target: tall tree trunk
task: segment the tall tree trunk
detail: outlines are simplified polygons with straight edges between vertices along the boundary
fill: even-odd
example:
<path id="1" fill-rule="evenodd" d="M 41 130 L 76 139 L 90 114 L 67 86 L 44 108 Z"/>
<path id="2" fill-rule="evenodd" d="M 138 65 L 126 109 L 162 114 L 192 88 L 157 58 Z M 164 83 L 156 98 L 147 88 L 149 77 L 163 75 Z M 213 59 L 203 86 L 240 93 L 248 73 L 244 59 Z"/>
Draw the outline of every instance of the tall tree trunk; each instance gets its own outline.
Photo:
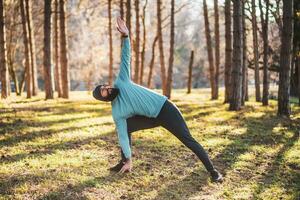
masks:
<path id="1" fill-rule="evenodd" d="M 126 25 L 129 31 L 129 35 L 131 36 L 131 0 L 127 0 L 126 3 Z"/>
<path id="2" fill-rule="evenodd" d="M 25 49 L 25 61 L 26 79 L 26 84 L 27 94 L 27 98 L 31 98 L 32 96 L 32 73 L 31 63 L 29 43 L 28 28 L 26 24 L 26 15 L 24 1 L 22 0 L 20 0 L 20 9 L 22 22 L 23 32 L 23 41 Z"/>
<path id="3" fill-rule="evenodd" d="M 162 32 L 162 27 L 161 10 L 161 0 L 157 0 L 157 31 L 159 47 L 160 55 L 161 74 L 162 86 L 162 90 L 164 95 L 166 95 L 166 73 L 164 57 L 163 37 Z"/>
<path id="4" fill-rule="evenodd" d="M 218 0 L 214 0 L 214 5 L 215 23 L 215 56 L 216 72 L 215 76 L 216 92 L 216 98 L 218 98 L 219 81 L 219 77 L 220 59 L 220 41 L 219 24 L 219 13 L 218 4 Z"/>
<path id="5" fill-rule="evenodd" d="M 260 83 L 259 64 L 259 60 L 258 43 L 257 28 L 256 9 L 255 0 L 251 0 L 252 8 L 251 14 L 252 16 L 252 25 L 253 43 L 253 53 L 254 57 L 255 75 L 254 73 L 255 79 L 255 93 L 256 101 L 259 102 L 261 101 Z"/>
<path id="6" fill-rule="evenodd" d="M 230 101 L 231 95 L 231 86 L 230 82 L 231 72 L 232 50 L 232 42 L 231 23 L 231 0 L 225 0 L 225 98 L 224 103 L 228 103 Z"/>
<path id="7" fill-rule="evenodd" d="M 109 36 L 109 85 L 112 85 L 113 81 L 113 49 L 112 32 L 112 26 L 111 22 L 112 18 L 111 13 L 111 8 L 112 0 L 108 0 L 108 14 L 109 22 L 108 26 Z"/>
<path id="8" fill-rule="evenodd" d="M 209 24 L 207 7 L 206 0 L 203 0 L 203 9 L 205 25 L 205 30 L 207 49 L 209 65 L 210 76 L 211 92 L 211 99 L 216 99 L 218 98 L 216 82 L 215 81 L 215 71 L 213 54 L 211 37 L 210 33 L 210 29 Z"/>
<path id="9" fill-rule="evenodd" d="M 146 5 L 147 7 L 148 0 L 146 0 L 144 5 L 143 8 L 142 22 L 143 28 L 143 40 L 141 56 L 141 62 L 139 82 L 142 86 L 143 84 L 144 67 L 145 63 L 145 57 L 146 41 L 146 27 L 145 23 L 146 9 Z"/>
<path id="10" fill-rule="evenodd" d="M 124 1 L 122 0 L 120 0 L 120 5 L 119 3 L 120 7 L 120 16 L 123 21 L 124 19 Z M 122 43 L 123 45 L 122 38 L 122 34 L 120 37 L 120 44 L 122 50 Z M 120 49 L 120 55 L 122 53 Z"/>
<path id="11" fill-rule="evenodd" d="M 243 43 L 243 51 L 242 68 L 242 100 L 241 105 L 243 106 L 245 105 L 245 101 L 247 101 L 248 97 L 247 91 L 248 85 L 248 80 L 247 75 L 248 75 L 247 59 L 246 55 L 247 47 L 246 41 L 247 41 L 246 35 L 246 31 L 245 14 L 245 0 L 243 0 L 242 20 L 242 27 L 243 33 L 242 31 Z"/>
<path id="12" fill-rule="evenodd" d="M 188 87 L 187 94 L 190 94 L 191 93 L 192 81 L 192 71 L 194 56 L 194 51 L 192 50 L 191 52 L 189 65 L 188 78 L 188 84 L 187 82 Z"/>
<path id="13" fill-rule="evenodd" d="M 283 1 L 283 25 L 281 41 L 280 64 L 279 80 L 278 101 L 278 115 L 282 116 L 286 116 L 289 117 L 291 112 L 289 97 L 290 95 L 290 78 L 291 62 L 293 45 L 292 41 L 293 37 L 293 25 L 293 0 L 288 0 L 290 1 Z"/>
<path id="14" fill-rule="evenodd" d="M 139 77 L 139 60 L 140 54 L 139 56 L 140 46 L 140 31 L 139 14 L 139 0 L 135 0 L 135 4 L 136 20 L 136 32 L 135 49 L 135 69 L 134 78 L 134 82 L 138 83 Z"/>
<path id="15" fill-rule="evenodd" d="M 5 39 L 6 41 L 5 34 L 5 14 L 4 1 L 2 0 L 0 0 L 0 66 L 1 84 L 1 98 L 4 99 L 8 97 L 9 93 L 9 82 L 8 69 L 6 61 L 6 44 Z"/>
<path id="16" fill-rule="evenodd" d="M 7 63 L 9 74 L 14 83 L 15 89 L 16 96 L 17 95 L 20 93 L 19 86 L 18 78 L 16 73 L 15 66 L 16 48 L 17 50 L 18 46 L 19 45 L 13 44 L 14 34 L 15 34 L 17 30 L 11 27 L 8 33 L 9 35 L 9 39 L 10 40 L 6 41 L 6 53 Z M 16 3 L 13 7 L 13 13 L 12 17 L 16 18 L 19 14 L 17 10 L 19 9 L 19 5 Z"/>
<path id="17" fill-rule="evenodd" d="M 70 84 L 69 72 L 68 57 L 67 53 L 68 51 L 67 33 L 67 29 L 66 16 L 65 18 L 66 12 L 66 4 L 65 6 L 66 0 L 60 0 L 60 21 L 59 19 L 60 25 L 60 60 L 61 70 L 62 90 L 62 97 L 65 98 L 69 98 Z"/>
<path id="18" fill-rule="evenodd" d="M 148 77 L 147 86 L 149 88 L 151 88 L 151 83 L 153 71 L 155 56 L 155 47 L 158 40 L 158 36 L 156 35 L 153 42 L 152 47 L 152 55 L 149 66 L 149 73 Z"/>
<path id="19" fill-rule="evenodd" d="M 35 96 L 38 94 L 38 86 L 37 71 L 36 60 L 35 47 L 34 28 L 32 21 L 32 5 L 30 5 L 34 2 L 27 0 L 25 0 L 26 15 L 28 31 L 29 46 L 30 54 L 30 61 L 32 84 L 32 95 Z"/>
<path id="20" fill-rule="evenodd" d="M 122 0 L 120 0 L 120 16 L 123 21 L 124 19 L 124 1 Z M 121 35 L 121 37 L 122 37 L 122 36 Z"/>
<path id="21" fill-rule="evenodd" d="M 175 24 L 174 15 L 174 10 L 175 4 L 174 0 L 171 0 L 171 19 L 170 26 L 171 24 L 170 33 L 170 45 L 169 58 L 169 62 L 167 78 L 166 89 L 166 95 L 170 100 L 171 96 L 172 84 L 173 71 L 174 53 L 174 41 L 175 33 L 174 28 Z"/>
<path id="22" fill-rule="evenodd" d="M 23 91 L 24 91 L 25 83 L 26 71 L 25 69 L 21 75 L 20 84 L 19 83 L 20 93 L 16 95 L 21 96 Z"/>
<path id="23" fill-rule="evenodd" d="M 232 71 L 232 98 L 230 102 L 230 105 L 229 110 L 239 110 L 241 109 L 242 89 L 242 65 L 243 49 L 242 24 L 242 12 L 243 6 L 242 1 L 238 0 L 233 0 L 233 51 L 232 62 L 233 66 Z"/>
<path id="24" fill-rule="evenodd" d="M 61 69 L 59 61 L 60 60 L 59 43 L 60 42 L 59 37 L 59 30 L 58 26 L 59 18 L 58 14 L 59 12 L 59 6 L 58 1 L 60 0 L 55 0 L 54 6 L 55 4 L 54 22 L 54 37 L 55 41 L 54 42 L 55 60 L 55 86 L 56 90 L 58 93 L 58 97 L 62 97 L 62 93 L 61 74 Z"/>
<path id="25" fill-rule="evenodd" d="M 46 99 L 53 99 L 53 86 L 52 82 L 53 78 L 53 72 L 51 62 L 51 0 L 45 0 L 44 9 L 44 67 L 45 91 Z M 29 76 L 28 73 L 27 76 Z"/>
<path id="26" fill-rule="evenodd" d="M 264 16 L 263 7 L 261 1 L 262 0 L 259 0 L 259 4 L 261 15 L 262 32 L 263 36 L 263 60 L 263 94 L 262 103 L 264 106 L 268 105 L 269 91 L 269 81 L 268 62 L 269 47 L 268 42 L 268 28 L 269 4 L 269 0 L 265 0 L 266 4 L 265 14 L 265 18 Z"/>

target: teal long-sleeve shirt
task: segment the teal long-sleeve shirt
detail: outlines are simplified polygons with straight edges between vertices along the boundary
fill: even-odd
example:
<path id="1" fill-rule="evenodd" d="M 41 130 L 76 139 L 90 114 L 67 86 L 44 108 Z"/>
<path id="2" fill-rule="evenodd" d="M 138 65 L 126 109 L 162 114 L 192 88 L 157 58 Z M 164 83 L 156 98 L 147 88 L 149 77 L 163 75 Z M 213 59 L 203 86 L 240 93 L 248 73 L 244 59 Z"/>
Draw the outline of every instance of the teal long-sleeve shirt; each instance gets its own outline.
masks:
<path id="1" fill-rule="evenodd" d="M 117 97 L 111 102 L 112 108 L 112 114 L 114 122 L 115 122 L 118 135 L 119 143 L 124 154 L 126 158 L 131 158 L 131 152 L 128 135 L 127 128 L 127 123 L 126 119 L 132 116 L 136 115 L 140 115 L 150 117 L 157 117 L 161 109 L 167 98 L 167 97 L 162 95 L 142 86 L 138 85 L 131 81 L 130 74 L 130 64 L 131 52 L 130 41 L 129 36 L 123 39 L 121 58 L 120 69 L 119 73 L 114 82 L 114 87 L 119 89 L 119 93 Z"/>

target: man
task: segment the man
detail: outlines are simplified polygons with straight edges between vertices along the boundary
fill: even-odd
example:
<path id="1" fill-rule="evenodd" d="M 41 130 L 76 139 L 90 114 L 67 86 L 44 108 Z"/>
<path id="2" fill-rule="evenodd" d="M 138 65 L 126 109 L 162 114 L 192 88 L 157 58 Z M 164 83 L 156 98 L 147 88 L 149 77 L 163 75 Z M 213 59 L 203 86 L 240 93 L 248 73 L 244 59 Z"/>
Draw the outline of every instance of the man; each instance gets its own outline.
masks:
<path id="1" fill-rule="evenodd" d="M 116 125 L 119 141 L 121 148 L 121 153 L 122 159 L 118 164 L 110 169 L 112 171 L 118 171 L 122 173 L 132 170 L 131 136 L 131 133 L 135 131 L 161 126 L 169 131 L 180 140 L 183 144 L 194 152 L 202 162 L 207 170 L 211 174 L 212 181 L 221 182 L 223 178 L 221 174 L 216 170 L 204 149 L 191 135 L 183 117 L 178 108 L 164 96 L 142 86 L 138 85 L 131 81 L 130 74 L 130 62 L 131 54 L 129 33 L 125 23 L 121 18 L 117 18 L 117 29 L 122 35 L 122 48 L 120 70 L 112 88 L 110 85 L 98 85 L 93 92 L 93 96 L 98 100 L 111 102 L 113 119 Z"/>

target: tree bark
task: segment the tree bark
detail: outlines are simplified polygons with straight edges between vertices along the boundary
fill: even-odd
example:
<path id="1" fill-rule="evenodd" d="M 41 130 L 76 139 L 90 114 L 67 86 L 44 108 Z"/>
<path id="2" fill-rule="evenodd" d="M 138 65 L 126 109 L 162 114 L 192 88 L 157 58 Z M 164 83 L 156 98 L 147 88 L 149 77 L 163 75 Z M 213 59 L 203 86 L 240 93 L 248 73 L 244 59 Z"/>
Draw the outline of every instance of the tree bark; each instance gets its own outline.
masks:
<path id="1" fill-rule="evenodd" d="M 22 22 L 23 32 L 23 41 L 25 49 L 25 62 L 26 78 L 26 82 L 27 98 L 31 98 L 32 96 L 32 73 L 30 53 L 29 43 L 28 28 L 26 24 L 26 15 L 24 1 L 22 0 L 20 0 L 20 9 Z"/>
<path id="2" fill-rule="evenodd" d="M 215 76 L 216 92 L 216 98 L 218 99 L 219 81 L 219 77 L 220 59 L 220 41 L 219 24 L 219 13 L 218 4 L 218 0 L 214 0 L 214 5 L 215 23 L 215 56 L 216 72 Z"/>
<path id="3" fill-rule="evenodd" d="M 45 0 L 44 11 L 44 69 L 45 89 L 45 93 L 46 99 L 53 99 L 53 86 L 52 82 L 53 72 L 51 62 L 51 0 Z M 27 76 L 29 76 L 28 73 Z"/>
<path id="4" fill-rule="evenodd" d="M 155 56 L 155 47 L 158 40 L 158 36 L 156 35 L 153 42 L 152 47 L 152 55 L 149 66 L 149 73 L 148 77 L 147 86 L 149 88 L 151 88 L 151 83 L 153 71 Z"/>
<path id="5" fill-rule="evenodd" d="M 293 25 L 294 27 L 293 20 L 293 0 L 288 0 L 290 1 L 283 1 L 283 26 L 281 40 L 280 64 L 279 80 L 278 101 L 278 115 L 281 116 L 285 116 L 289 117 L 291 113 L 290 103 L 289 99 L 290 93 L 290 77 L 291 63 L 293 44 L 292 42 L 293 38 Z"/>
<path id="6" fill-rule="evenodd" d="M 225 98 L 224 103 L 228 103 L 230 101 L 231 95 L 231 86 L 230 82 L 231 76 L 231 69 L 232 49 L 232 42 L 231 23 L 231 0 L 226 0 L 225 3 L 225 81 Z"/>
<path id="7" fill-rule="evenodd" d="M 34 28 L 32 21 L 32 0 L 30 3 L 29 0 L 25 0 L 26 16 L 27 22 L 26 24 L 28 28 L 29 49 L 30 55 L 30 65 L 31 69 L 32 87 L 32 95 L 35 96 L 38 94 L 38 88 L 37 69 L 36 60 L 35 47 Z"/>
<path id="8" fill-rule="evenodd" d="M 243 6 L 241 1 L 239 0 L 233 0 L 233 54 L 232 58 L 233 62 L 232 61 L 233 66 L 232 73 L 232 98 L 230 102 L 230 105 L 229 110 L 240 110 L 241 108 L 242 92 L 242 63 L 243 51 L 242 46 L 243 48 L 242 25 L 242 12 Z"/>
<path id="9" fill-rule="evenodd" d="M 112 0 L 108 0 L 108 15 L 109 21 L 107 22 L 109 22 L 108 26 L 109 36 L 109 85 L 112 85 L 113 81 L 113 49 L 112 32 L 112 27 L 111 22 L 112 18 L 111 13 L 111 8 Z"/>
<path id="10" fill-rule="evenodd" d="M 143 41 L 142 45 L 141 60 L 140 77 L 139 82 L 142 86 L 143 84 L 144 69 L 145 61 L 145 57 L 146 41 L 146 29 L 145 20 L 146 12 L 146 8 L 148 1 L 149 0 L 146 0 L 144 5 L 143 8 L 142 22 L 143 28 Z"/>
<path id="11" fill-rule="evenodd" d="M 131 35 L 131 0 L 127 0 L 126 3 L 126 25 L 129 31 L 129 35 Z"/>
<path id="12" fill-rule="evenodd" d="M 158 34 L 157 32 L 158 38 L 159 47 L 160 55 L 160 59 L 161 71 L 162 89 L 164 95 L 166 95 L 166 73 L 164 57 L 164 50 L 163 43 L 162 28 L 161 11 L 161 0 L 157 0 L 157 28 Z"/>
<path id="13" fill-rule="evenodd" d="M 215 81 L 215 71 L 213 54 L 211 37 L 210 33 L 210 29 L 209 24 L 207 7 L 206 0 L 203 0 L 203 9 L 205 25 L 205 30 L 207 49 L 209 65 L 210 76 L 211 92 L 211 99 L 216 99 L 218 98 L 216 82 Z"/>
<path id="14" fill-rule="evenodd" d="M 265 0 L 266 4 L 265 14 L 265 18 L 264 16 L 263 7 L 261 1 L 262 0 L 259 0 L 259 4 L 261 15 L 262 32 L 263 36 L 263 53 L 264 51 L 263 58 L 263 94 L 262 103 L 264 106 L 268 105 L 269 91 L 269 81 L 268 62 L 269 47 L 268 42 L 268 28 L 269 4 L 269 0 Z"/>
<path id="15" fill-rule="evenodd" d="M 61 73 L 61 67 L 59 62 L 60 58 L 59 45 L 60 40 L 59 39 L 59 30 L 58 26 L 59 18 L 58 14 L 59 12 L 59 6 L 58 1 L 60 0 L 55 0 L 55 6 L 54 23 L 54 37 L 55 41 L 54 42 L 55 60 L 55 86 L 56 90 L 58 93 L 58 97 L 62 97 L 63 96 L 62 94 Z"/>
<path id="16" fill-rule="evenodd" d="M 67 53 L 68 51 L 67 33 L 67 29 L 66 16 L 65 18 L 66 12 L 66 4 L 65 6 L 66 1 L 64 0 L 60 0 L 60 21 L 59 19 L 60 25 L 60 60 L 61 70 L 62 90 L 62 97 L 65 98 L 69 98 L 70 84 L 69 72 L 68 57 Z"/>
<path id="17" fill-rule="evenodd" d="M 252 25 L 253 43 L 253 53 L 254 57 L 255 75 L 254 73 L 255 79 L 255 93 L 256 101 L 259 102 L 261 101 L 260 83 L 259 64 L 259 60 L 258 43 L 257 28 L 256 9 L 255 0 L 251 0 L 252 10 L 251 14 L 252 16 Z"/>
<path id="18" fill-rule="evenodd" d="M 134 78 L 134 82 L 138 83 L 139 77 L 139 60 L 140 54 L 139 56 L 140 48 L 140 31 L 139 14 L 139 0 L 135 0 L 135 4 L 136 20 L 136 31 L 135 48 L 135 69 Z"/>
<path id="19" fill-rule="evenodd" d="M 120 0 L 120 16 L 123 21 L 124 19 L 124 1 L 122 0 Z M 122 38 L 122 34 L 120 37 L 120 46 L 122 50 L 122 43 L 123 45 Z M 122 53 L 120 49 L 120 55 Z"/>
<path id="20" fill-rule="evenodd" d="M 6 61 L 6 46 L 5 27 L 5 14 L 4 1 L 2 0 L 0 0 L 0 66 L 1 84 L 1 97 L 2 99 L 6 99 L 8 97 L 9 93 L 9 80 L 8 69 Z"/>
<path id="21" fill-rule="evenodd" d="M 173 71 L 174 53 L 174 44 L 175 30 L 174 25 L 175 27 L 174 10 L 175 4 L 174 0 L 171 0 L 171 11 L 170 34 L 170 45 L 169 58 L 169 62 L 167 78 L 166 87 L 166 95 L 170 100 L 171 96 L 172 85 Z"/>
<path id="22" fill-rule="evenodd" d="M 188 87 L 187 94 L 190 94 L 191 93 L 192 81 L 192 71 L 194 56 L 194 51 L 192 50 L 191 52 L 189 65 L 188 80 L 188 84 L 187 82 Z"/>
<path id="23" fill-rule="evenodd" d="M 245 17 L 245 0 L 243 0 L 242 20 L 242 28 L 243 46 L 243 51 L 242 68 L 242 100 L 241 105 L 244 106 L 246 101 L 248 100 L 248 73 L 247 60 L 247 56 L 246 54 L 247 50 L 247 46 L 246 41 L 247 41 Z"/>

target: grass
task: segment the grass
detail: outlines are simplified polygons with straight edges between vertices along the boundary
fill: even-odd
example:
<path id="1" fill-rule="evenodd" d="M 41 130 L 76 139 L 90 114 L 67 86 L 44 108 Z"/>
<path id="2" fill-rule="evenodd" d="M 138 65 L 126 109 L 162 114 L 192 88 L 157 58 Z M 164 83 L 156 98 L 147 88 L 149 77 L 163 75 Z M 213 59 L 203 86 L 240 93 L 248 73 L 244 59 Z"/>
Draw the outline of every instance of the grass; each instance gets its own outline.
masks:
<path id="1" fill-rule="evenodd" d="M 184 90 L 175 90 L 172 99 L 182 112 L 195 139 L 201 143 L 208 152 L 217 168 L 225 175 L 225 181 L 221 184 L 212 183 L 202 164 L 192 152 L 181 144 L 174 136 L 162 128 L 157 128 L 133 133 L 133 172 L 124 174 L 111 174 L 107 169 L 119 161 L 120 153 L 112 117 L 110 104 L 100 103 L 94 100 L 85 92 L 72 92 L 71 100 L 53 100 L 43 101 L 43 95 L 29 100 L 20 97 L 0 102 L 0 199 L 139 199 L 292 199 L 300 199 L 300 141 L 299 137 L 300 115 L 300 108 L 292 104 L 293 114 L 290 119 L 276 117 L 276 101 L 270 101 L 270 106 L 265 107 L 251 99 L 241 111 L 235 112 L 228 111 L 228 105 L 224 105 L 221 100 L 209 101 L 209 90 L 194 90 L 192 94 L 186 95 Z"/>

